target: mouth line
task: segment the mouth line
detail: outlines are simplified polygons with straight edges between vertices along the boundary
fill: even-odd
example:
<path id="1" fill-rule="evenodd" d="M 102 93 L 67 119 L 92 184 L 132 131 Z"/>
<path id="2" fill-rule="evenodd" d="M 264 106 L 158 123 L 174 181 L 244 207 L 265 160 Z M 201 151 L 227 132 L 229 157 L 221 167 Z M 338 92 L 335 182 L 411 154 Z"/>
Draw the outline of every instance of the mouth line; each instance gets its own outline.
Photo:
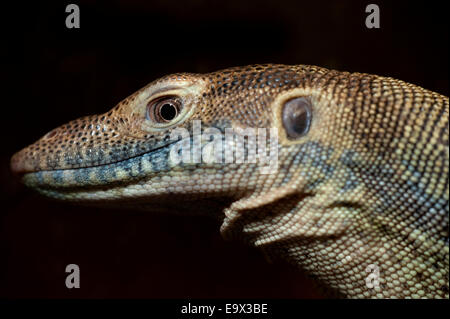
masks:
<path id="1" fill-rule="evenodd" d="M 93 165 L 76 167 L 50 169 L 33 171 L 29 172 L 19 173 L 19 177 L 40 173 L 49 173 L 61 171 L 69 171 L 86 170 L 105 167 L 112 165 L 117 165 L 121 163 L 124 163 L 131 160 L 142 157 L 149 154 L 154 153 L 162 149 L 166 148 L 179 141 L 171 141 L 171 142 L 164 144 L 145 152 L 141 153 L 122 159 L 101 164 L 97 164 Z"/>
<path id="2" fill-rule="evenodd" d="M 44 170 L 26 173 L 21 176 L 22 181 L 28 186 L 37 190 L 53 190 L 56 192 L 72 191 L 82 189 L 107 189 L 116 187 L 119 185 L 135 184 L 142 180 L 170 169 L 167 163 L 171 145 L 178 141 L 172 141 L 146 152 L 117 161 L 106 164 L 89 166 L 76 168 L 70 168 L 50 170 Z"/>

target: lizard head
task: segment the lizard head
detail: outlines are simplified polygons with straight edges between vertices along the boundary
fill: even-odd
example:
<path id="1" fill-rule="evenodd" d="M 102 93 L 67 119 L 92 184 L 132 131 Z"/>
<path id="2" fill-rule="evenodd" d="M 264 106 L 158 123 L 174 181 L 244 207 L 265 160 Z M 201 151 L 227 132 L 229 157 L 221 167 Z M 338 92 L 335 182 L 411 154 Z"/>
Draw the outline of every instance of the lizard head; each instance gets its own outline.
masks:
<path id="1" fill-rule="evenodd" d="M 53 130 L 36 142 L 14 155 L 11 161 L 12 170 L 22 176 L 24 183 L 49 197 L 94 205 L 131 207 L 166 212 L 200 213 L 223 212 L 222 234 L 226 237 L 242 237 L 253 245 L 263 247 L 268 254 L 280 254 L 316 275 L 318 279 L 348 295 L 382 297 L 415 293 L 433 281 L 441 296 L 448 297 L 448 98 L 398 80 L 366 74 L 341 72 L 310 66 L 261 65 L 229 69 L 207 74 L 175 74 L 156 80 L 124 100 L 107 113 L 78 119 Z M 365 276 L 374 263 L 398 265 L 399 269 L 384 269 L 387 279 L 402 276 L 412 266 L 434 270 L 409 281 L 406 287 L 401 283 L 389 286 L 390 279 L 383 290 L 367 290 Z M 340 284 L 333 273 L 343 274 Z"/>
<path id="2" fill-rule="evenodd" d="M 98 201 L 131 200 L 135 202 L 144 201 L 157 196 L 170 196 L 181 194 L 203 197 L 228 194 L 233 196 L 251 191 L 256 187 L 256 180 L 269 179 L 271 174 L 261 174 L 261 162 L 249 162 L 250 145 L 256 141 L 248 136 L 262 131 L 244 131 L 249 128 L 267 130 L 259 140 L 268 140 L 275 131 L 277 140 L 272 140 L 273 151 L 278 152 L 281 146 L 296 146 L 314 138 L 314 131 L 320 131 L 320 123 L 313 117 L 311 104 L 315 101 L 308 84 L 311 80 L 311 70 L 318 76 L 326 69 L 304 66 L 294 67 L 279 65 L 260 65 L 240 68 L 234 68 L 207 74 L 177 74 L 164 77 L 153 82 L 122 101 L 107 113 L 79 118 L 51 131 L 34 143 L 14 155 L 11 161 L 11 167 L 14 172 L 21 175 L 25 184 L 45 195 L 59 199 L 79 201 Z M 231 160 L 225 163 L 226 151 L 238 146 L 238 134 L 246 140 L 239 146 L 243 148 L 244 162 L 236 163 L 236 154 L 231 152 Z M 210 141 L 223 142 L 212 152 L 207 152 L 205 147 Z M 231 139 L 225 140 L 226 129 L 235 130 Z M 180 147 L 180 140 L 190 149 L 174 151 L 175 146 Z M 185 156 L 181 162 L 171 157 L 171 153 Z M 208 154 L 213 154 L 215 161 L 205 160 Z M 199 145 L 195 156 L 195 141 Z M 272 172 L 280 170 L 277 165 Z"/>
<path id="3" fill-rule="evenodd" d="M 395 121 L 386 121 L 381 108 L 394 103 L 389 95 L 384 95 L 383 88 L 396 83 L 391 79 L 362 74 L 333 71 L 313 66 L 257 65 L 227 69 L 207 74 L 174 74 L 158 79 L 122 101 L 107 113 L 83 117 L 56 128 L 31 145 L 14 155 L 11 161 L 12 170 L 21 176 L 25 184 L 47 196 L 68 201 L 112 203 L 125 201 L 140 205 L 156 199 L 160 202 L 165 198 L 169 201 L 183 196 L 192 199 L 219 197 L 230 197 L 234 200 L 256 194 L 279 191 L 284 187 L 306 194 L 328 193 L 345 200 L 346 194 L 363 196 L 366 189 L 354 189 L 364 187 L 364 167 L 376 167 L 376 163 L 388 150 L 396 129 Z M 393 173 L 391 168 L 385 175 L 388 183 Z M 394 119 L 399 114 L 391 113 Z M 372 100 L 363 98 L 371 95 Z"/>

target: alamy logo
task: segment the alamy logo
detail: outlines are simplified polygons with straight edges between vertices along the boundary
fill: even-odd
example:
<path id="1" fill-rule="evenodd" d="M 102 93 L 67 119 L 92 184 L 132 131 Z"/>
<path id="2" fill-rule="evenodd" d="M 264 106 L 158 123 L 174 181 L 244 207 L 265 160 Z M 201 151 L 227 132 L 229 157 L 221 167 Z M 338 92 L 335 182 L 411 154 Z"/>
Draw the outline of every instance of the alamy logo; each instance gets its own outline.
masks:
<path id="1" fill-rule="evenodd" d="M 169 156 L 173 165 L 177 165 L 181 163 L 235 163 L 239 164 L 248 163 L 259 163 L 260 174 L 268 174 L 276 172 L 278 165 L 278 133 L 276 128 L 264 129 L 266 128 L 224 128 L 224 135 L 218 128 L 208 127 L 202 131 L 201 120 L 194 120 L 192 128 L 192 136 L 186 128 L 177 128 L 172 131 L 170 137 L 172 141 L 178 141 L 171 147 Z"/>
<path id="2" fill-rule="evenodd" d="M 78 5 L 74 4 L 69 4 L 68 6 L 67 4 L 65 11 L 66 13 L 70 13 L 66 18 L 65 23 L 67 28 L 71 29 L 74 28 L 80 28 L 80 10 Z"/>
<path id="3" fill-rule="evenodd" d="M 366 18 L 365 23 L 366 27 L 370 29 L 375 28 L 380 28 L 380 10 L 378 5 L 374 4 L 368 4 L 365 10 L 366 13 L 370 13 Z"/>
<path id="4" fill-rule="evenodd" d="M 66 277 L 65 283 L 66 287 L 70 289 L 75 288 L 80 288 L 80 269 L 78 265 L 74 264 L 70 264 L 66 266 L 65 272 L 70 274 Z"/>
<path id="5" fill-rule="evenodd" d="M 370 264 L 366 267 L 366 272 L 369 273 L 370 273 L 366 278 L 366 285 L 368 289 L 378 288 L 380 285 L 380 273 L 378 265 Z"/>

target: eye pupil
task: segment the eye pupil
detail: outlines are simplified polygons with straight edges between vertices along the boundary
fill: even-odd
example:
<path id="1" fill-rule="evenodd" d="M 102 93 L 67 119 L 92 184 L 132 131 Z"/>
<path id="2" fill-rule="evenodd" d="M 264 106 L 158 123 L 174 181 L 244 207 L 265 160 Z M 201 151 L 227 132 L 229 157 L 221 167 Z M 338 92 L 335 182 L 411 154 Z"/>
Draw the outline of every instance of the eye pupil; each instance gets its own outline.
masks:
<path id="1" fill-rule="evenodd" d="M 173 104 L 167 103 L 165 103 L 160 107 L 159 114 L 163 120 L 167 121 L 171 121 L 172 120 L 176 117 L 177 113 L 177 109 Z"/>
<path id="2" fill-rule="evenodd" d="M 166 97 L 151 101 L 147 104 L 146 118 L 156 123 L 165 124 L 175 119 L 179 114 L 182 108 L 182 104 L 181 100 L 176 97 L 170 96 L 172 97 Z"/>
<path id="3" fill-rule="evenodd" d="M 304 97 L 300 97 L 292 99 L 285 103 L 282 112 L 282 117 L 283 125 L 286 131 L 287 137 L 290 139 L 296 139 L 308 133 L 310 127 L 312 116 L 312 109 L 310 100 Z"/>

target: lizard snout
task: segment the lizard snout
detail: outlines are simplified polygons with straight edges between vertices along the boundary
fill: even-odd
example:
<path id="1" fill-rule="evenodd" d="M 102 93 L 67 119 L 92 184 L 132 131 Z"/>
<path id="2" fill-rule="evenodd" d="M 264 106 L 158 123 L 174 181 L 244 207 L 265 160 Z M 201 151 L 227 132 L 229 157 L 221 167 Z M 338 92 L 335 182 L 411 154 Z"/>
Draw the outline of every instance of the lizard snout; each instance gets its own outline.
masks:
<path id="1" fill-rule="evenodd" d="M 52 153 L 54 152 L 51 141 L 60 133 L 60 129 L 56 128 L 45 135 L 40 139 L 34 143 L 24 148 L 18 152 L 13 155 L 10 162 L 10 168 L 14 175 L 22 175 L 28 173 L 35 172 L 39 171 L 43 169 L 47 169 L 46 162 L 46 158 L 44 155 L 48 156 L 47 152 Z"/>
<path id="2" fill-rule="evenodd" d="M 26 161 L 26 149 L 23 149 L 12 156 L 10 163 L 10 167 L 13 174 L 17 175 L 21 175 L 29 172 L 33 172 L 34 170 L 32 165 L 30 165 L 30 161 Z"/>

